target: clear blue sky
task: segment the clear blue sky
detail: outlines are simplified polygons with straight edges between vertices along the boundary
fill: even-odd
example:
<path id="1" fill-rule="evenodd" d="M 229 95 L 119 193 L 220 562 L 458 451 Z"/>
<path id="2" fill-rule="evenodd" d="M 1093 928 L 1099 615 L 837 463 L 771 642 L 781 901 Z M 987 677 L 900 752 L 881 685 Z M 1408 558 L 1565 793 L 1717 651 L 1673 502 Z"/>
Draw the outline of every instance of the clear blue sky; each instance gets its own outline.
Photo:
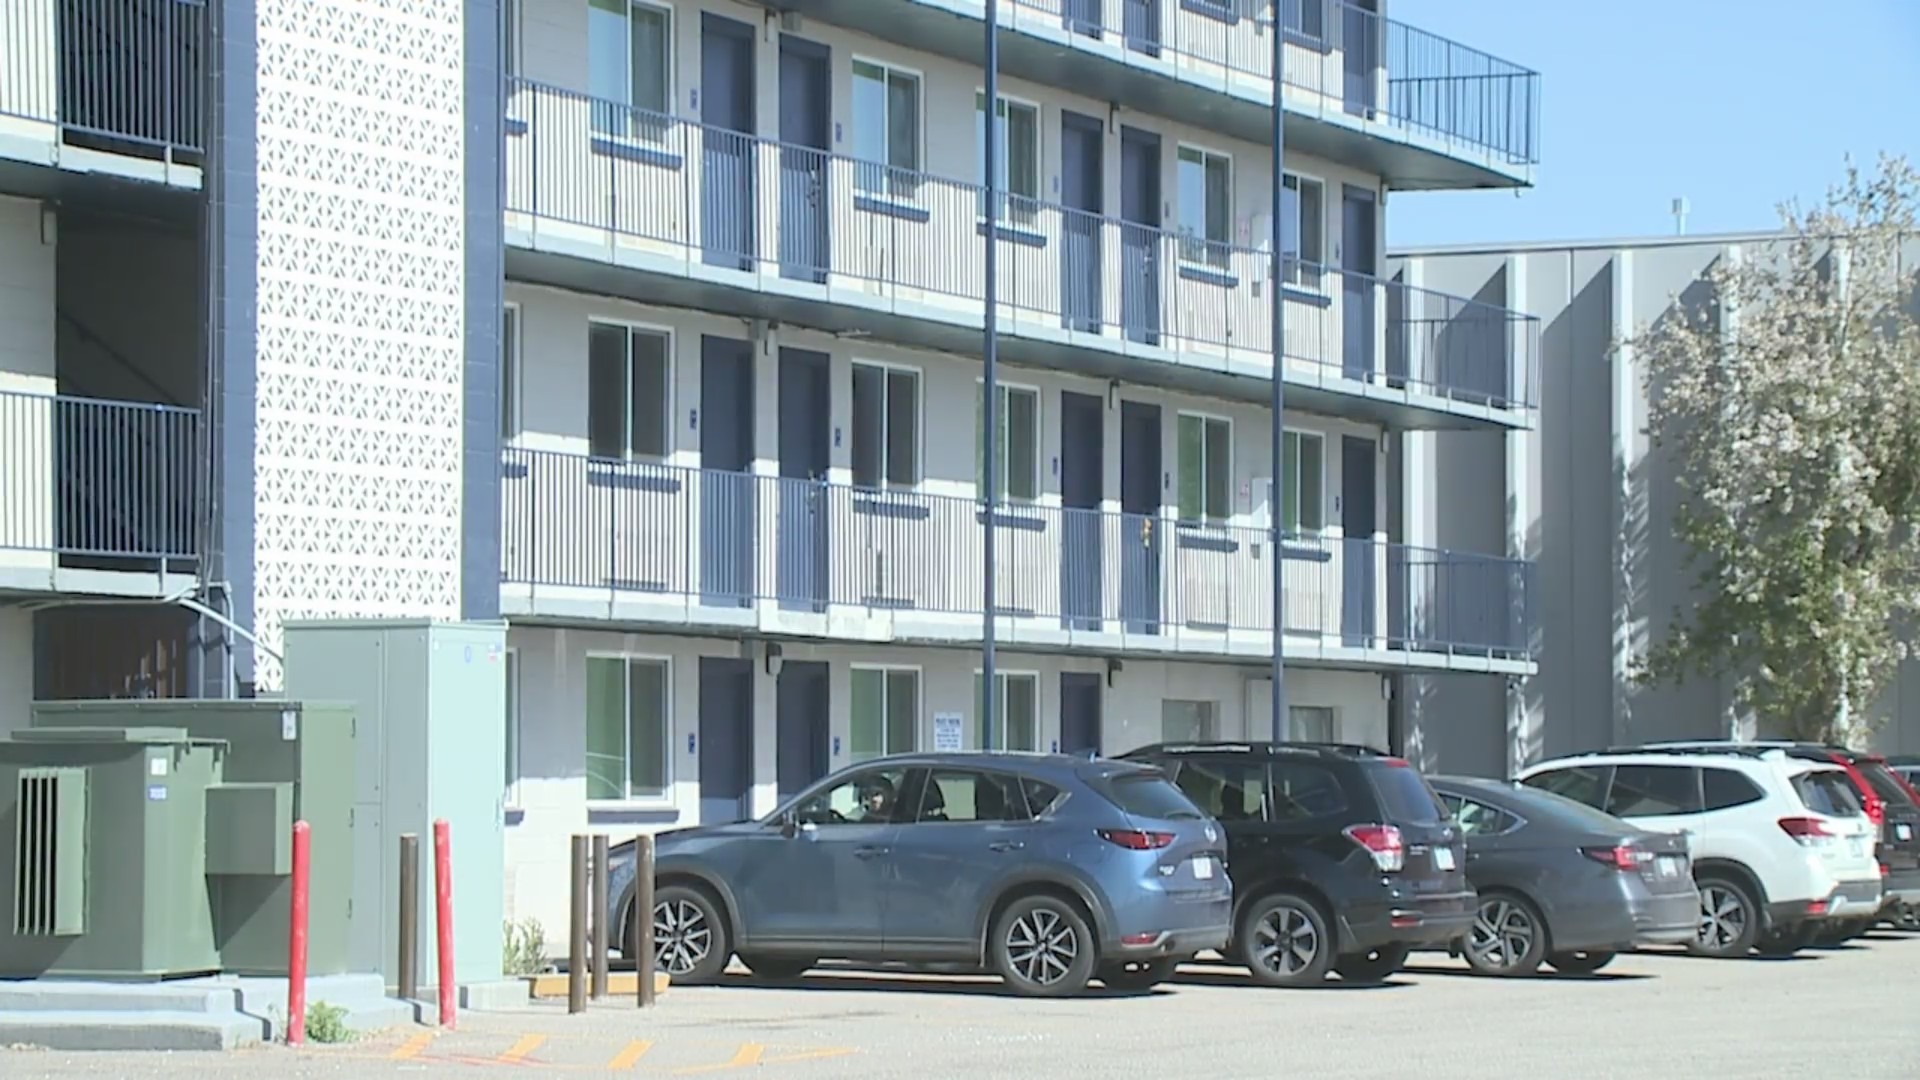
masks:
<path id="1" fill-rule="evenodd" d="M 1542 73 L 1541 158 L 1534 189 L 1520 192 L 1450 192 L 1397 194 L 1387 217 L 1391 246 L 1671 234 L 1671 200 L 1684 194 L 1691 204 L 1688 233 L 1752 230 L 1777 225 L 1776 204 L 1792 197 L 1815 200 L 1840 176 L 1845 154 L 1870 165 L 1882 150 L 1905 154 L 1920 165 L 1920 0 L 1387 0 L 1392 17 Z"/>

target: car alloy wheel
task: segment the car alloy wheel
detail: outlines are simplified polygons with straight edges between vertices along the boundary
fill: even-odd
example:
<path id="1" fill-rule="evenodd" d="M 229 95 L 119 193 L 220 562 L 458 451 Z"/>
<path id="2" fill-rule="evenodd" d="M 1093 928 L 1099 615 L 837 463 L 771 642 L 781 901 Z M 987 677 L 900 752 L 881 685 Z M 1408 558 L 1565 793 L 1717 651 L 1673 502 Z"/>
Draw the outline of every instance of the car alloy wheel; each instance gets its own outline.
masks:
<path id="1" fill-rule="evenodd" d="M 656 903 L 654 915 L 654 934 L 657 966 L 672 976 L 685 976 L 697 969 L 711 954 L 713 942 L 713 929 L 704 912 L 688 900 Z"/>
<path id="2" fill-rule="evenodd" d="M 1257 981 L 1278 986 L 1312 986 L 1323 982 L 1333 962 L 1333 943 L 1326 919 L 1311 900 L 1293 893 L 1278 893 L 1249 902 L 1241 919 L 1233 947 L 1239 961 L 1245 965 Z"/>
<path id="3" fill-rule="evenodd" d="M 1013 901 L 995 920 L 989 941 L 989 958 L 994 968 L 1015 992 L 1026 996 L 1059 997 L 1080 993 L 1094 975 L 1098 961 L 1094 936 L 1086 918 L 1067 899 L 1052 895 L 1032 895 Z"/>
<path id="4" fill-rule="evenodd" d="M 1725 878 L 1708 878 L 1699 882 L 1700 916 L 1696 939 L 1689 949 L 1700 954 L 1723 957 L 1743 957 L 1752 949 L 1759 934 L 1755 906 L 1742 887 Z"/>
<path id="5" fill-rule="evenodd" d="M 1545 928 L 1531 904 L 1516 896 L 1497 893 L 1483 897 L 1466 943 L 1466 958 L 1473 969 L 1483 974 L 1506 975 L 1527 975 L 1536 972 L 1546 952 Z"/>

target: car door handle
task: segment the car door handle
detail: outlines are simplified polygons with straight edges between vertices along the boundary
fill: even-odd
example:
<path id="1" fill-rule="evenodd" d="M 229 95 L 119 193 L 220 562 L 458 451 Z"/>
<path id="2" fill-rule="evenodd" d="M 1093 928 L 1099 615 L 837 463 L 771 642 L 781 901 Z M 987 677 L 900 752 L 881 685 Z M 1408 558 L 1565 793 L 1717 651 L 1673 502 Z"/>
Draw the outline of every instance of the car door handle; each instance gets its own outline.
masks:
<path id="1" fill-rule="evenodd" d="M 858 858 L 867 859 L 873 858 L 886 853 L 890 849 L 880 846 L 864 846 L 855 849 L 854 853 Z"/>
<path id="2" fill-rule="evenodd" d="M 989 844 L 989 850 L 996 852 L 1006 852 L 1024 849 L 1024 842 L 1020 841 L 997 841 Z"/>

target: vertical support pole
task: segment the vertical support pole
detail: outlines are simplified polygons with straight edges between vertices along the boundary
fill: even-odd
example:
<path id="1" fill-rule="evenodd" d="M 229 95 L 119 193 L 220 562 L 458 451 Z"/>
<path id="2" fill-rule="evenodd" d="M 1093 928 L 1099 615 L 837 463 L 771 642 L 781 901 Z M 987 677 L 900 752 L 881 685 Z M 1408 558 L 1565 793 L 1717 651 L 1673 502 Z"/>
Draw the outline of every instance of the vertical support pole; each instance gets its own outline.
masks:
<path id="1" fill-rule="evenodd" d="M 308 952 L 309 847 L 310 826 L 303 820 L 294 822 L 292 829 L 292 868 L 288 967 L 286 1043 L 290 1046 L 298 1046 L 305 1042 L 306 976 Z"/>
<path id="2" fill-rule="evenodd" d="M 587 900 L 589 868 L 587 864 L 589 851 L 588 836 L 576 834 L 571 837 L 570 892 L 571 906 L 569 933 L 568 992 L 568 1012 L 574 1014 L 584 1011 L 586 1004 Z"/>
<path id="3" fill-rule="evenodd" d="M 997 252 L 1001 197 L 998 183 L 997 0 L 985 0 L 984 176 L 987 223 L 984 256 L 983 383 L 982 422 L 984 504 L 983 549 L 983 629 L 981 701 L 982 750 L 994 750 L 996 713 L 996 560 L 998 447 L 997 442 Z"/>
<path id="4" fill-rule="evenodd" d="M 655 1004 L 655 951 L 653 914 L 655 893 L 655 849 L 653 836 L 642 834 L 636 841 L 635 899 L 632 910 L 637 923 L 635 937 L 637 954 L 635 958 L 638 1006 L 644 1009 Z"/>
<path id="5" fill-rule="evenodd" d="M 419 838 L 417 834 L 407 833 L 400 836 L 398 958 L 398 995 L 404 1001 L 412 1001 L 418 998 L 418 920 Z"/>
<path id="6" fill-rule="evenodd" d="M 591 933 L 590 948 L 591 979 L 590 998 L 597 1001 L 605 998 L 608 991 L 608 936 L 607 913 L 609 905 L 609 843 L 606 834 L 597 834 L 592 837 L 591 876 L 589 893 L 591 910 L 589 921 Z"/>
<path id="7" fill-rule="evenodd" d="M 438 1005 L 440 1026 L 451 1031 L 455 1026 L 455 993 L 452 914 L 452 891 L 449 823 L 444 819 L 436 819 L 433 824 L 435 868 Z"/>
<path id="8" fill-rule="evenodd" d="M 1284 22 L 1281 4 L 1275 3 L 1270 31 L 1272 109 L 1270 279 L 1271 330 L 1271 486 L 1269 498 L 1272 562 L 1271 738 L 1277 742 L 1287 737 L 1288 715 L 1283 653 L 1285 618 L 1285 524 L 1281 500 L 1285 487 L 1284 299 L 1285 287 L 1284 112 L 1283 104 Z"/>

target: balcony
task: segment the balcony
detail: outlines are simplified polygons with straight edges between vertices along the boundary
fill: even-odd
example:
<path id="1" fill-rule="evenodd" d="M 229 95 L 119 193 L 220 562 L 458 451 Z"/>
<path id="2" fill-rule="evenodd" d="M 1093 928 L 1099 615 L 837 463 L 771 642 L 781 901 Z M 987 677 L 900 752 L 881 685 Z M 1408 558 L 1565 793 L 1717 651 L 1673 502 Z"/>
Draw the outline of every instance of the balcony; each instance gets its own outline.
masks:
<path id="1" fill-rule="evenodd" d="M 168 406 L 0 390 L 0 592 L 65 592 L 164 596 L 191 585 L 197 557 L 197 495 L 200 488 L 198 410 Z"/>
<path id="2" fill-rule="evenodd" d="M 509 275 L 585 292 L 770 319 L 957 353 L 976 353 L 984 317 L 985 193 L 979 186 L 647 113 L 549 86 L 518 81 L 510 89 L 506 133 Z M 1030 198 L 1006 197 L 997 228 L 1001 355 L 1010 361 L 1265 403 L 1273 367 L 1269 256 L 1262 249 L 1211 241 Z M 1511 428 L 1532 423 L 1539 340 L 1538 321 L 1514 311 L 1328 267 L 1293 262 L 1287 268 L 1284 370 L 1290 406 L 1408 428 Z"/>
<path id="3" fill-rule="evenodd" d="M 204 160 L 208 22 L 206 0 L 0 0 L 0 185 L 27 195 L 65 194 L 74 190 L 80 177 L 101 174 L 148 180 L 172 187 L 198 189 Z"/>
<path id="4" fill-rule="evenodd" d="M 822 482 L 599 459 L 551 451 L 509 448 L 503 467 L 503 609 L 510 615 L 562 621 L 607 621 L 873 641 L 967 645 L 980 637 L 984 508 L 970 497 L 862 489 Z M 1014 504 L 998 514 L 996 596 L 1001 642 L 1033 649 L 1091 649 L 1118 653 L 1261 657 L 1271 655 L 1271 546 L 1264 529 L 1179 522 L 1170 517 Z M 1372 541 L 1300 536 L 1285 551 L 1285 648 L 1290 659 L 1331 664 L 1524 673 L 1532 669 L 1531 565 L 1513 560 Z"/>
<path id="5" fill-rule="evenodd" d="M 1381 15 L 1347 0 L 1282 0 L 1284 50 L 1281 77 L 1288 146 L 1381 175 L 1391 187 L 1404 190 L 1527 186 L 1538 158 L 1539 75 L 1531 70 Z M 1200 125 L 1258 143 L 1270 143 L 1273 93 L 1271 0 L 1000 0 L 1000 65 L 1004 73 L 1043 85 L 1070 87 L 1097 98 Z M 774 6 L 862 31 L 913 49 L 936 53 L 976 67 L 984 64 L 983 0 L 774 0 Z"/>

